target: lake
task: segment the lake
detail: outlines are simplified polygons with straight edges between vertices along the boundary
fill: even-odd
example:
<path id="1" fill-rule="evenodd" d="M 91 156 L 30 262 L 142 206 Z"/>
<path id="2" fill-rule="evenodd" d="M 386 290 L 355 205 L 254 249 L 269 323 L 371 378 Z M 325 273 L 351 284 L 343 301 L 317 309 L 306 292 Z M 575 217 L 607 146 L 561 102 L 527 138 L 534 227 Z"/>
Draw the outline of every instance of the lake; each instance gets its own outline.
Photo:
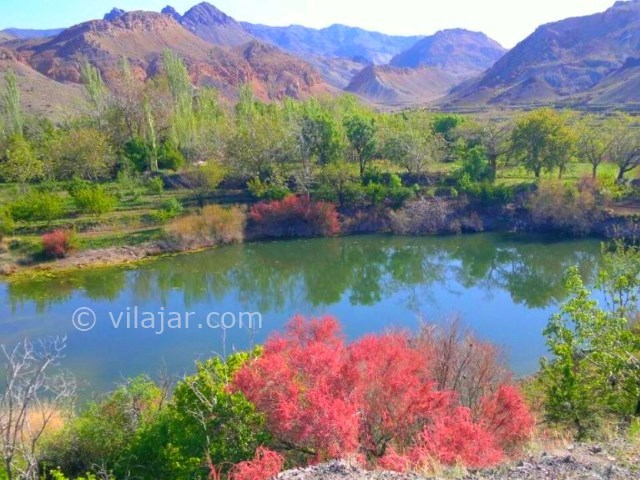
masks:
<path id="1" fill-rule="evenodd" d="M 76 374 L 89 392 L 107 391 L 124 378 L 143 373 L 155 374 L 162 370 L 180 375 L 193 369 L 193 361 L 246 348 L 263 341 L 272 331 L 281 329 L 293 315 L 317 316 L 328 314 L 338 317 L 349 339 L 390 328 L 417 328 L 422 321 L 438 322 L 456 314 L 481 337 L 504 347 L 514 371 L 521 376 L 534 372 L 546 350 L 541 331 L 563 298 L 562 277 L 567 268 L 577 264 L 588 282 L 592 282 L 600 262 L 599 242 L 594 240 L 562 241 L 545 237 L 504 234 L 481 234 L 455 237 L 425 237 L 363 236 L 244 244 L 154 260 L 133 268 L 114 268 L 80 271 L 53 277 L 0 285 L 0 343 L 11 345 L 26 337 L 67 336 L 68 349 L 62 365 Z M 77 311 L 76 322 L 80 332 L 71 319 Z"/>

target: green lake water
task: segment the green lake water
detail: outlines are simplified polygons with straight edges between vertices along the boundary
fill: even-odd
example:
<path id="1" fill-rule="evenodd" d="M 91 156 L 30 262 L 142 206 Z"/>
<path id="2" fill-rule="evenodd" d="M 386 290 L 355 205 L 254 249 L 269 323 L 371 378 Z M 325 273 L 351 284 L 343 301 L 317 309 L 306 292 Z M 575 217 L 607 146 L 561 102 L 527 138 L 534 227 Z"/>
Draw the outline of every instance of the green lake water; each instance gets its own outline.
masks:
<path id="1" fill-rule="evenodd" d="M 542 329 L 563 298 L 562 280 L 564 271 L 577 264 L 588 281 L 592 281 L 600 261 L 599 243 L 594 240 L 563 241 L 540 237 L 492 234 L 452 237 L 418 237 L 366 236 L 244 244 L 150 261 L 134 269 L 116 268 L 80 271 L 54 278 L 0 284 L 0 343 L 10 345 L 26 337 L 67 336 L 68 349 L 62 365 L 76 374 L 88 392 L 106 391 L 126 377 L 165 370 L 179 375 L 192 370 L 194 360 L 242 349 L 263 341 L 271 332 L 281 329 L 293 315 L 318 316 L 328 314 L 338 317 L 349 339 L 390 328 L 416 329 L 422 321 L 437 322 L 456 314 L 482 338 L 503 346 L 514 371 L 521 376 L 537 371 L 540 357 L 546 353 Z M 95 312 L 95 326 L 89 331 L 79 331 L 72 322 L 73 313 L 82 308 Z M 79 316 L 78 324 L 85 330 L 92 320 L 89 314 Z M 217 328 L 224 322 L 230 329 Z M 259 313 L 261 319 L 247 313 Z"/>

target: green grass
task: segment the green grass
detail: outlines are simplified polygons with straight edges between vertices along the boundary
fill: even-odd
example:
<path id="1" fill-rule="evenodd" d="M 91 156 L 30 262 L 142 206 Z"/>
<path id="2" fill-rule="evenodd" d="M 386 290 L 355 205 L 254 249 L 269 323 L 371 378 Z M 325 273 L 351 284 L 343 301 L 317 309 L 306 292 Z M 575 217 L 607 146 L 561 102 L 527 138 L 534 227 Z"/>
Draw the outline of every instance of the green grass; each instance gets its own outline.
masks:
<path id="1" fill-rule="evenodd" d="M 162 232 L 162 228 L 158 227 L 130 232 L 125 232 L 117 234 L 110 234 L 86 236 L 81 238 L 79 248 L 83 250 L 94 249 L 100 249 L 125 246 L 137 246 L 161 238 Z"/>

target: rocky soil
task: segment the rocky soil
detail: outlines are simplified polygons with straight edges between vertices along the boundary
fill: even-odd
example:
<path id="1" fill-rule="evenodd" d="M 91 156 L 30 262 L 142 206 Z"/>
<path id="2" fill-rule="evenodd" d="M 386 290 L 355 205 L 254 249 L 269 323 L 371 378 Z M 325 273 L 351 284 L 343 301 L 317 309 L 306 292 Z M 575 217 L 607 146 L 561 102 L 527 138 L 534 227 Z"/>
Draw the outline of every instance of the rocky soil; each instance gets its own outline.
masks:
<path id="1" fill-rule="evenodd" d="M 571 445 L 566 448 L 533 456 L 514 464 L 506 465 L 495 469 L 465 472 L 445 472 L 439 475 L 427 477 L 414 474 L 402 474 L 390 472 L 369 472 L 346 462 L 338 461 L 296 470 L 292 470 L 281 473 L 277 478 L 281 480 L 416 480 L 439 479 L 490 480 L 617 480 L 640 479 L 640 447 L 617 443 L 605 446 L 597 445 Z"/>

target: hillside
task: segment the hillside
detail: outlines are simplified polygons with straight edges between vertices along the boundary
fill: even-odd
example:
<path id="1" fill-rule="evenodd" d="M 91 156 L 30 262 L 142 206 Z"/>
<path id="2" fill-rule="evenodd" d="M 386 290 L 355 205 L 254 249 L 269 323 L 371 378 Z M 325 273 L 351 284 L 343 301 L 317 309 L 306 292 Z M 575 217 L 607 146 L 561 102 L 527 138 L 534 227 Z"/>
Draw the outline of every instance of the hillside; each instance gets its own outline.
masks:
<path id="1" fill-rule="evenodd" d="M 397 67 L 412 68 L 424 66 L 436 67 L 449 74 L 462 78 L 468 78 L 483 72 L 492 66 L 505 54 L 506 50 L 500 44 L 479 32 L 474 32 L 462 29 L 451 29 L 441 31 L 423 39 L 407 50 L 397 55 L 391 60 L 390 64 Z"/>
<path id="2" fill-rule="evenodd" d="M 257 43 L 243 49 L 229 49 L 214 45 L 189 32 L 168 15 L 140 11 L 127 13 L 112 20 L 96 20 L 83 23 L 70 28 L 54 38 L 24 43 L 18 50 L 37 71 L 57 81 L 78 83 L 80 79 L 80 59 L 85 58 L 98 67 L 108 83 L 118 72 L 118 64 L 123 57 L 128 58 L 135 75 L 140 78 L 148 78 L 157 73 L 161 67 L 160 59 L 164 50 L 169 48 L 183 58 L 195 83 L 214 86 L 231 97 L 241 83 L 251 83 L 258 93 L 269 98 L 280 98 L 287 95 L 297 98 L 328 91 L 329 87 L 323 83 L 319 74 L 309 65 L 272 47 L 257 48 Z"/>
<path id="3" fill-rule="evenodd" d="M 61 118 L 68 113 L 81 108 L 84 103 L 84 90 L 82 86 L 58 83 L 33 70 L 16 52 L 10 49 L 0 47 L 0 85 L 4 85 L 4 78 L 7 71 L 12 70 L 16 75 L 21 91 L 21 98 L 24 109 L 29 113 L 42 115 L 54 119 Z"/>
<path id="4" fill-rule="evenodd" d="M 627 58 L 640 55 L 640 0 L 631 0 L 624 2 L 618 2 L 605 12 L 583 17 L 571 18 L 539 27 L 535 32 L 509 52 L 479 79 L 458 88 L 446 102 L 451 105 L 482 104 L 523 104 L 556 101 L 590 90 L 614 72 L 622 67 Z"/>
<path id="5" fill-rule="evenodd" d="M 315 29 L 297 25 L 282 27 L 275 27 L 246 23 L 242 23 L 247 32 L 258 38 L 276 45 L 289 52 L 304 58 L 310 55 L 315 55 L 332 58 L 347 58 L 377 64 L 387 64 L 393 56 L 409 48 L 423 37 L 417 36 L 393 36 L 338 24 L 322 29 Z"/>
<path id="6" fill-rule="evenodd" d="M 336 88 L 341 90 L 346 89 L 354 77 L 359 73 L 367 66 L 367 62 L 361 61 L 355 59 L 341 58 L 335 58 L 316 56 L 311 56 L 306 59 L 310 63 L 320 72 L 326 82 Z"/>
<path id="7" fill-rule="evenodd" d="M 431 67 L 407 68 L 399 68 L 388 66 L 376 66 L 370 65 L 356 75 L 345 90 L 355 93 L 373 103 L 391 106 L 404 106 L 425 104 L 445 96 L 455 83 L 455 78 L 439 69 Z"/>
<path id="8" fill-rule="evenodd" d="M 600 105 L 604 106 L 617 105 L 627 107 L 631 104 L 640 104 L 640 58 L 636 58 L 630 57 L 621 68 L 613 72 L 603 79 L 596 87 L 585 94 L 584 99 L 585 103 L 592 105 Z"/>

